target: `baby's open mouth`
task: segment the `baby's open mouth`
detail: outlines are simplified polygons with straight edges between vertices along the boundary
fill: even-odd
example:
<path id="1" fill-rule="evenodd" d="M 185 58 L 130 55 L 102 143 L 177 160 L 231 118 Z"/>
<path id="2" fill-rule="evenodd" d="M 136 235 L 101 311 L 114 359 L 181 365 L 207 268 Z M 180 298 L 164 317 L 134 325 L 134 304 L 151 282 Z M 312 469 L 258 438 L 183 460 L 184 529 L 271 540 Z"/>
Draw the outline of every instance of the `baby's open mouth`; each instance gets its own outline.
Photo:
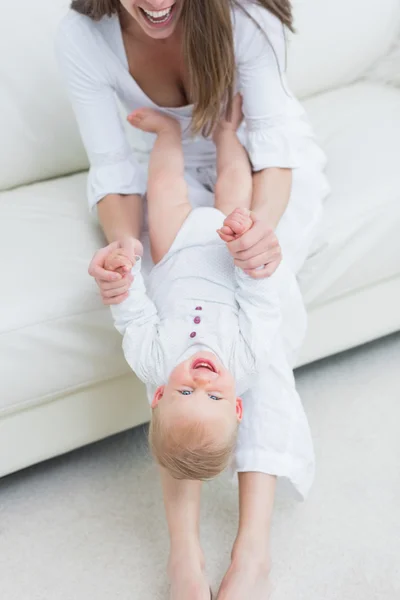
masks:
<path id="1" fill-rule="evenodd" d="M 147 21 L 154 25 L 164 25 L 170 21 L 172 17 L 175 7 L 175 3 L 167 8 L 162 10 L 156 11 L 151 11 L 140 7 L 140 9 Z"/>
<path id="2" fill-rule="evenodd" d="M 216 367 L 214 365 L 211 361 L 199 358 L 193 362 L 192 367 L 194 370 L 202 368 L 202 369 L 206 369 L 214 373 L 217 373 Z"/>

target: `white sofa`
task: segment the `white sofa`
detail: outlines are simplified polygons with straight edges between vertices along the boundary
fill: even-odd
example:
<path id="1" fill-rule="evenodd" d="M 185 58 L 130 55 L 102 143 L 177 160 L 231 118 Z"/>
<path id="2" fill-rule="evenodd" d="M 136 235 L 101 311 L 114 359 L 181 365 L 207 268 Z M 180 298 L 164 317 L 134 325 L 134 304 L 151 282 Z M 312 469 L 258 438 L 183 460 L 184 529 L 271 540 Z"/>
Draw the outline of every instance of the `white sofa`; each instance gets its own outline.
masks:
<path id="1" fill-rule="evenodd" d="M 68 0 L 37 0 L 31 3 L 9 3 L 2 11 L 0 38 L 6 51 L 0 52 L 0 246 L 1 266 L 0 357 L 0 476 L 145 422 L 150 415 L 142 389 L 126 365 L 121 352 L 119 335 L 113 330 L 108 310 L 103 307 L 93 282 L 87 275 L 88 261 L 103 241 L 98 227 L 88 213 L 85 192 L 87 161 L 53 56 L 53 39 L 57 22 L 68 7 Z M 400 329 L 400 93 L 400 54 L 395 42 L 400 38 L 400 0 L 298 0 L 295 5 L 299 35 L 289 41 L 289 74 L 293 89 L 303 99 L 329 161 L 328 174 L 333 191 L 327 202 L 321 233 L 300 277 L 309 312 L 309 333 L 299 365 L 338 352 Z"/>

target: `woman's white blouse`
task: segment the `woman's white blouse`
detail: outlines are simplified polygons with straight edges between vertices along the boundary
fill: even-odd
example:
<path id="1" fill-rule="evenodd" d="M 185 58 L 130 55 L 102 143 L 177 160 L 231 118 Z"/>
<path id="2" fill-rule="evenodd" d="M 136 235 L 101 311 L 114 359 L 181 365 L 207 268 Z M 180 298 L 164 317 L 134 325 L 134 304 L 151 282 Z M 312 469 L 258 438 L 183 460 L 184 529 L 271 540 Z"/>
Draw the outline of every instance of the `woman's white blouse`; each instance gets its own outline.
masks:
<path id="1" fill-rule="evenodd" d="M 120 102 L 127 114 L 137 108 L 145 106 L 156 108 L 175 117 L 181 124 L 186 168 L 211 167 L 215 166 L 215 149 L 211 140 L 189 134 L 192 106 L 177 108 L 161 108 L 154 104 L 130 75 L 118 17 L 106 17 L 96 22 L 71 10 L 60 24 L 56 41 L 56 50 L 91 166 L 88 181 L 88 196 L 91 207 L 108 194 L 143 194 L 146 190 L 146 167 L 139 162 L 128 140 L 119 107 Z M 258 5 L 246 0 L 241 3 L 254 20 L 237 7 L 233 13 L 234 37 L 237 71 L 237 86 L 242 94 L 246 126 L 243 139 L 255 171 L 271 167 L 294 168 L 302 164 L 302 149 L 305 140 L 314 137 L 302 107 L 288 89 L 284 74 L 286 47 L 284 29 L 279 19 Z M 143 134 L 149 151 L 154 137 L 150 134 Z"/>

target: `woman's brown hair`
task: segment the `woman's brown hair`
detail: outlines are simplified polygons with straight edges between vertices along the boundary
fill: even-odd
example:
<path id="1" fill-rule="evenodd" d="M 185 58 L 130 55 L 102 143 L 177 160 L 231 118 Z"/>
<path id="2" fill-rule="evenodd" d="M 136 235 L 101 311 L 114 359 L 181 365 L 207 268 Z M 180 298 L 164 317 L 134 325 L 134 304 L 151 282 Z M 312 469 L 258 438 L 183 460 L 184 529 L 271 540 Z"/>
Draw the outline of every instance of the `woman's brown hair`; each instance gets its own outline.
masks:
<path id="1" fill-rule="evenodd" d="M 183 49 L 189 76 L 189 96 L 194 105 L 192 128 L 194 133 L 202 132 L 208 135 L 221 115 L 221 107 L 226 107 L 227 116 L 230 115 L 234 90 L 235 76 L 235 60 L 231 12 L 233 4 L 245 11 L 239 0 L 184 0 L 182 16 L 184 34 Z M 95 20 L 118 13 L 121 7 L 121 0 L 73 0 L 71 4 L 72 9 Z M 293 20 L 290 0 L 252 0 L 278 17 L 285 26 L 293 31 Z"/>

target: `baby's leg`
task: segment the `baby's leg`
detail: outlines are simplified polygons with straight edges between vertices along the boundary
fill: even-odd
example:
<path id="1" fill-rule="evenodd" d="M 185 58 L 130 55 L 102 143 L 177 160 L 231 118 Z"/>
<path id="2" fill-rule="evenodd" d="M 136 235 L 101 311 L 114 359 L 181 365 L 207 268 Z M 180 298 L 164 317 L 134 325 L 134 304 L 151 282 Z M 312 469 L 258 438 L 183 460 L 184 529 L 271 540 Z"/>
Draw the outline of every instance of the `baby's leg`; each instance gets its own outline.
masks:
<path id="1" fill-rule="evenodd" d="M 170 248 L 178 232 L 191 210 L 188 194 L 187 186 L 184 179 L 184 160 L 181 141 L 181 131 L 179 123 L 174 119 L 162 114 L 155 110 L 145 108 L 135 111 L 129 120 L 132 125 L 144 131 L 158 134 L 150 156 L 147 197 L 148 201 L 148 213 L 150 242 L 152 257 L 155 265 L 163 258 Z"/>
<path id="2" fill-rule="evenodd" d="M 238 93 L 234 100 L 231 122 L 222 120 L 217 127 L 213 136 L 217 151 L 217 180 L 215 190 L 215 206 L 226 215 L 230 214 L 237 208 L 250 209 L 252 194 L 252 179 L 251 168 L 247 153 L 237 137 L 236 131 L 242 120 L 242 102 L 241 97 Z"/>

